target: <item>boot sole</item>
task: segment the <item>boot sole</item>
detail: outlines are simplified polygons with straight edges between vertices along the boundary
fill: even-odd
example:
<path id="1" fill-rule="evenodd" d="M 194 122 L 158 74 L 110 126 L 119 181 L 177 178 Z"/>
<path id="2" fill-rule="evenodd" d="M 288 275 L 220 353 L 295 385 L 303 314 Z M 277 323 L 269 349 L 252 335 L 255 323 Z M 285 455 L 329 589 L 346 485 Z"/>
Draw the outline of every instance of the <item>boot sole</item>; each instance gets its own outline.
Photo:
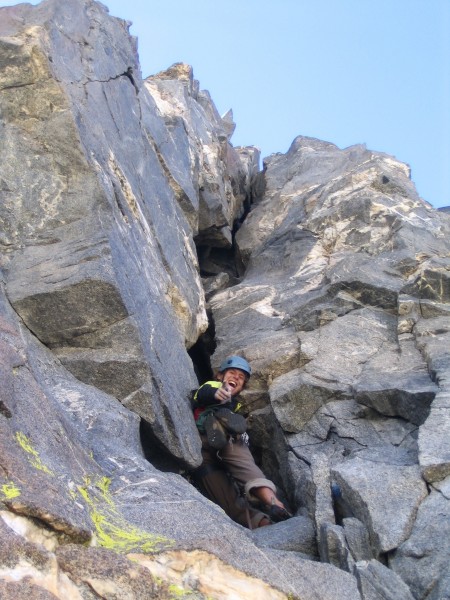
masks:
<path id="1" fill-rule="evenodd" d="M 232 433 L 241 434 L 245 432 L 247 428 L 247 423 L 245 418 L 241 415 L 235 413 L 228 409 L 223 408 L 215 411 L 214 415 L 225 428 Z"/>
<path id="2" fill-rule="evenodd" d="M 227 443 L 228 439 L 225 431 L 223 427 L 215 417 L 212 413 L 206 419 L 204 424 L 205 430 L 209 445 L 213 448 L 219 450 L 225 447 Z"/>

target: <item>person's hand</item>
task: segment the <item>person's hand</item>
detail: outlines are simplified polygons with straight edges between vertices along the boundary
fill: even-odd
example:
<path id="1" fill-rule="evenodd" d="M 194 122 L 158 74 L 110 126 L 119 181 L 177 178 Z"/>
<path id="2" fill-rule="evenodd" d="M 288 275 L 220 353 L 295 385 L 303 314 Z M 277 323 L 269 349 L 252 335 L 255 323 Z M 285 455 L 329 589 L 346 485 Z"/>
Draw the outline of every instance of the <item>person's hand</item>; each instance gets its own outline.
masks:
<path id="1" fill-rule="evenodd" d="M 217 401 L 221 403 L 225 403 L 230 401 L 231 399 L 231 391 L 228 387 L 226 383 L 225 383 L 221 386 L 223 387 L 218 388 L 214 396 Z"/>

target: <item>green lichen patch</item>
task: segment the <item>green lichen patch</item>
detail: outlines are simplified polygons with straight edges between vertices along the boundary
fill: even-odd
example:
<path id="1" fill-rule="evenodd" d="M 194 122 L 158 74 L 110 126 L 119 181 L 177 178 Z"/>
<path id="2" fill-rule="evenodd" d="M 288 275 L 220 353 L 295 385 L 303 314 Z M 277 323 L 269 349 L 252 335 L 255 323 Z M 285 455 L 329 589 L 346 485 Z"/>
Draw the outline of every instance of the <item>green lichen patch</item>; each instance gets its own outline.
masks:
<path id="1" fill-rule="evenodd" d="M 109 488 L 112 481 L 106 477 L 93 481 L 89 477 L 85 477 L 83 486 L 78 486 L 78 491 L 88 508 L 96 533 L 96 537 L 100 546 L 124 554 L 132 552 L 139 552 L 150 554 L 171 548 L 174 542 L 162 536 L 145 532 L 127 521 L 117 509 Z"/>
<path id="2" fill-rule="evenodd" d="M 168 589 L 170 600 L 198 600 L 199 596 L 198 592 L 187 590 L 177 585 L 172 584 L 168 586 Z M 202 597 L 207 600 L 209 599 L 202 595 Z"/>
<path id="3" fill-rule="evenodd" d="M 107 477 L 102 477 L 95 483 L 96 487 L 101 491 L 102 497 L 105 502 L 111 506 L 115 506 L 111 496 L 109 492 L 109 488 L 111 484 L 111 479 Z"/>
<path id="4" fill-rule="evenodd" d="M 21 492 L 19 488 L 12 482 L 8 482 L 4 484 L 0 487 L 1 493 L 1 500 L 11 500 L 21 495 Z"/>
<path id="5" fill-rule="evenodd" d="M 33 447 L 29 438 L 23 433 L 18 431 L 15 436 L 17 441 L 22 449 L 27 453 L 28 459 L 31 465 L 35 468 L 48 474 L 53 476 L 54 474 L 42 461 L 37 450 Z"/>

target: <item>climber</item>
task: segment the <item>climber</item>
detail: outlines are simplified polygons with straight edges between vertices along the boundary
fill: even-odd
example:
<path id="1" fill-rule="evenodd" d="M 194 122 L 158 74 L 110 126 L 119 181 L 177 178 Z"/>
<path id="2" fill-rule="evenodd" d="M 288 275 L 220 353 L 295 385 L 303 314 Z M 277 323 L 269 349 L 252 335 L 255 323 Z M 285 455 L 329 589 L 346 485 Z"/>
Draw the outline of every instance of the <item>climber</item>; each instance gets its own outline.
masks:
<path id="1" fill-rule="evenodd" d="M 245 359 L 239 356 L 230 356 L 221 364 L 215 380 L 204 383 L 194 394 L 194 417 L 201 436 L 203 463 L 194 473 L 194 477 L 210 499 L 220 505 L 233 520 L 252 529 L 288 519 L 292 516 L 277 497 L 275 484 L 266 477 L 256 464 L 247 443 L 246 419 L 238 412 L 241 406 L 236 398 L 245 386 L 251 375 L 251 367 Z M 243 487 L 244 495 L 241 495 L 239 486 Z M 260 509 L 253 506 L 256 502 L 260 505 Z"/>

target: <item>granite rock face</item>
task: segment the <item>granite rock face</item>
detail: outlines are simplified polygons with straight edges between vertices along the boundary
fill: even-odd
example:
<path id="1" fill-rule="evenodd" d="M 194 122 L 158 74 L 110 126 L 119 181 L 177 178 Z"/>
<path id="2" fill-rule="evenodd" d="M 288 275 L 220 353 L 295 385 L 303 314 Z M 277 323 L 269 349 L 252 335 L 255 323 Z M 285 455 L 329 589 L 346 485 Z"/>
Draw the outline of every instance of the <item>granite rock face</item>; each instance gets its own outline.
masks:
<path id="1" fill-rule="evenodd" d="M 210 298 L 218 347 L 212 361 L 216 364 L 231 351 L 243 354 L 255 368 L 253 389 L 246 394 L 247 406 L 252 415 L 253 435 L 263 450 L 263 467 L 283 487 L 294 508 L 315 520 L 321 558 L 355 574 L 363 597 L 379 597 L 352 556 L 343 521 L 357 518 L 366 530 L 363 556 L 386 565 L 388 555 L 395 557 L 388 565 L 411 586 L 411 593 L 418 598 L 428 598 L 429 589 L 445 590 L 447 574 L 439 556 L 449 564 L 447 545 L 427 534 L 429 558 L 436 567 L 432 570 L 412 551 L 410 542 L 424 530 L 417 521 L 431 501 L 427 485 L 448 481 L 450 430 L 447 423 L 449 363 L 448 356 L 450 245 L 448 216 L 435 210 L 419 198 L 411 182 L 407 165 L 358 145 L 344 150 L 318 140 L 297 136 L 288 152 L 267 157 L 255 188 L 260 191 L 249 214 L 236 235 L 238 258 L 247 268 L 239 283 L 214 295 Z M 439 501 L 447 507 L 448 499 L 438 491 Z"/>
<path id="2" fill-rule="evenodd" d="M 0 331 L 0 596 L 7 598 L 172 598 L 175 592 L 197 598 L 334 598 L 368 600 L 394 597 L 441 600 L 448 595 L 450 472 L 449 372 L 450 290 L 450 221 L 447 212 L 434 210 L 417 196 L 406 165 L 359 145 L 343 150 L 319 140 L 297 136 L 287 153 L 269 156 L 259 172 L 259 149 L 232 147 L 233 111 L 221 117 L 207 91 L 201 90 L 190 66 L 180 63 L 143 81 L 128 23 L 110 16 L 105 6 L 92 0 L 45 0 L 36 7 L 26 4 L 0 9 L 0 246 L 1 250 Z M 255 457 L 276 484 L 296 519 L 253 533 L 237 525 L 192 486 L 186 473 L 201 462 L 200 442 L 190 409 L 189 393 L 229 353 L 242 353 L 256 372 L 243 396 Z"/>
<path id="3" fill-rule="evenodd" d="M 1 155 L 3 191 L 2 214 L 6 292 L 11 303 L 28 328 L 59 357 L 62 363 L 79 379 L 112 394 L 150 423 L 160 443 L 189 464 L 198 463 L 199 452 L 184 396 L 195 384 L 191 363 L 185 351 L 206 327 L 206 313 L 190 227 L 164 174 L 163 164 L 170 164 L 170 146 L 166 163 L 155 150 L 156 140 L 166 136 L 164 124 L 141 81 L 135 45 L 123 21 L 108 18 L 100 4 L 74 1 L 69 3 L 45 2 L 32 10 L 27 6 L 3 11 L 7 18 L 2 20 L 2 90 L 3 140 Z M 171 376 L 175 364 L 184 382 L 180 389 Z"/>

